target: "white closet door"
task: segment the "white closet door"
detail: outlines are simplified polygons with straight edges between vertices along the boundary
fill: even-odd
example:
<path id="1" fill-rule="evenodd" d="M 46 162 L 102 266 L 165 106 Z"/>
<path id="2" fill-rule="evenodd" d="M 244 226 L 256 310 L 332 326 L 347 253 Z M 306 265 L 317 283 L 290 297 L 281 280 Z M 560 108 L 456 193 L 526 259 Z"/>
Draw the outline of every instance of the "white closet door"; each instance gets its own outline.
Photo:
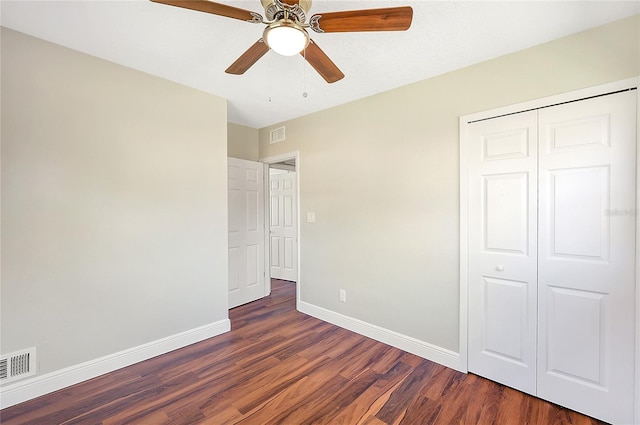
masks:
<path id="1" fill-rule="evenodd" d="M 537 249 L 536 245 L 537 195 L 537 112 L 531 111 L 469 124 L 469 131 L 469 330 L 468 365 L 469 371 L 531 394 L 535 394 L 536 358 Z"/>
<path id="2" fill-rule="evenodd" d="M 256 162 L 232 158 L 228 158 L 228 244 L 229 278 L 229 309 L 256 300 L 265 296 L 264 259 L 264 201 L 263 164 Z"/>
<path id="3" fill-rule="evenodd" d="M 635 92 L 626 92 L 539 110 L 539 260 L 539 281 L 538 396 L 611 423 L 633 423 L 634 366 L 635 240 L 635 156 L 636 133 Z"/>

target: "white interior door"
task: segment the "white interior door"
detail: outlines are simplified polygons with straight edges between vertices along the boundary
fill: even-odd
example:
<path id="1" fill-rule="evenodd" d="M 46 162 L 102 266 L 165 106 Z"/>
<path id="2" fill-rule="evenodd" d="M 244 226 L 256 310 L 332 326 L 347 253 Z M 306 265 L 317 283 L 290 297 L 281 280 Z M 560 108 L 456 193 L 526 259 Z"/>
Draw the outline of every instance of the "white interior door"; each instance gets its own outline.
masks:
<path id="1" fill-rule="evenodd" d="M 537 203 L 537 112 L 531 111 L 469 124 L 469 314 L 468 367 L 470 371 L 530 394 L 535 394 L 536 356 L 537 250 L 536 237 Z"/>
<path id="2" fill-rule="evenodd" d="M 636 133 L 635 92 L 624 92 L 540 110 L 539 195 L 539 289 L 538 396 L 606 421 L 619 424 L 633 422 L 634 365 L 635 255 L 635 157 Z"/>
<path id="3" fill-rule="evenodd" d="M 256 162 L 232 158 L 228 158 L 228 236 L 229 280 L 229 309 L 250 302 L 265 296 L 264 259 L 264 195 L 263 164 Z"/>
<path id="4" fill-rule="evenodd" d="M 297 281 L 297 221 L 296 176 L 294 171 L 270 169 L 270 262 L 270 272 L 272 278 L 293 281 Z"/>

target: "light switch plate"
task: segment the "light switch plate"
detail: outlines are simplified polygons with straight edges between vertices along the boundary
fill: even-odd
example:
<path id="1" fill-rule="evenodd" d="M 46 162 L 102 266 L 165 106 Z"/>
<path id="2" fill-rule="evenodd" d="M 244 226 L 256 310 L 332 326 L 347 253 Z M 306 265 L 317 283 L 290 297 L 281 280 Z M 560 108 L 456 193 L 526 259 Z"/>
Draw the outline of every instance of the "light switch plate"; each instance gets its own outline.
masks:
<path id="1" fill-rule="evenodd" d="M 315 212 L 307 212 L 307 222 L 310 223 L 315 223 L 316 219 L 315 216 Z"/>

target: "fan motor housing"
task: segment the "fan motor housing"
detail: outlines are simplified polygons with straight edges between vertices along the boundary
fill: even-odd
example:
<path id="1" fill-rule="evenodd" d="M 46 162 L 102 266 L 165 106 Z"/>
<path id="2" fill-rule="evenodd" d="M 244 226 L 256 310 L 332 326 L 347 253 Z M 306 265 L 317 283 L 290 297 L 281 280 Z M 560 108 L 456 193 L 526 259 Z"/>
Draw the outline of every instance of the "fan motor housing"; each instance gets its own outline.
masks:
<path id="1" fill-rule="evenodd" d="M 264 8 L 266 18 L 271 21 L 282 19 L 284 10 L 278 3 L 286 7 L 290 7 L 289 11 L 291 12 L 288 18 L 293 18 L 299 22 L 297 23 L 304 23 L 307 14 L 311 7 L 312 0 L 261 0 L 262 5 Z M 296 8 L 297 5 L 299 9 Z"/>

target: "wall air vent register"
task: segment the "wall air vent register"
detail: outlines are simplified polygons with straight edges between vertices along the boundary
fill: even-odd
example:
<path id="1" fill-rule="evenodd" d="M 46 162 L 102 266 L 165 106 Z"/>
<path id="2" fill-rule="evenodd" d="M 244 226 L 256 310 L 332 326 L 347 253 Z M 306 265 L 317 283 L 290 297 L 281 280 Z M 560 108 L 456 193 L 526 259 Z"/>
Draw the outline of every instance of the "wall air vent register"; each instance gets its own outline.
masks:
<path id="1" fill-rule="evenodd" d="M 5 384 L 12 381 L 34 375 L 36 371 L 36 347 L 14 352 L 0 356 L 0 384 Z"/>

